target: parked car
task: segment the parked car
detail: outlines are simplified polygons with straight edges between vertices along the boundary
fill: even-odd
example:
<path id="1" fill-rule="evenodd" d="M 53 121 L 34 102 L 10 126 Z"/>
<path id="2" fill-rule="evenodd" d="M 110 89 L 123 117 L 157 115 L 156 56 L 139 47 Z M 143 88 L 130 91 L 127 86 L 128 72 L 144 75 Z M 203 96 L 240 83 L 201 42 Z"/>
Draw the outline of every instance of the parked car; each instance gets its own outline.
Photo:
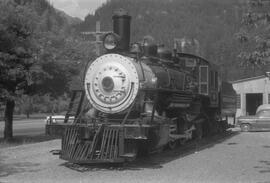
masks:
<path id="1" fill-rule="evenodd" d="M 51 116 L 47 116 L 45 121 L 47 125 L 48 124 L 61 123 L 64 123 L 65 116 L 63 115 L 53 115 Z M 74 116 L 70 116 L 68 122 L 73 122 L 74 120 Z"/>
<path id="2" fill-rule="evenodd" d="M 238 118 L 237 122 L 243 132 L 252 131 L 270 131 L 270 106 L 269 104 L 266 104 L 259 106 L 255 115 L 247 116 L 242 116 Z"/>
<path id="3" fill-rule="evenodd" d="M 270 104 L 265 104 L 261 105 L 257 108 L 256 113 L 257 113 L 262 110 L 266 110 L 269 109 L 270 111 Z"/>

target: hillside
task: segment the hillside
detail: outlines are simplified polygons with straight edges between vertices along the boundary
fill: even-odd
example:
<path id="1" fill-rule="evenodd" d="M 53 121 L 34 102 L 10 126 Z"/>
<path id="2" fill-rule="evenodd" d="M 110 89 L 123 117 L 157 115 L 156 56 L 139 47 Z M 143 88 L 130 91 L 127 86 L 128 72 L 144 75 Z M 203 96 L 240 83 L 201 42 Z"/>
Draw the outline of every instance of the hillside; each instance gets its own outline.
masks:
<path id="1" fill-rule="evenodd" d="M 62 29 L 64 27 L 68 26 L 72 26 L 81 22 L 82 21 L 78 18 L 75 18 L 68 15 L 64 12 L 60 10 L 56 9 L 46 0 L 15 0 L 13 1 L 19 5 L 26 6 L 28 6 L 34 9 L 37 13 L 37 14 L 43 18 L 48 18 L 49 16 L 49 23 L 54 24 L 58 29 Z"/>
<path id="2" fill-rule="evenodd" d="M 46 0 L 15 0 L 20 4 L 31 4 L 39 14 L 43 22 L 41 27 L 43 31 L 47 31 L 57 33 L 61 38 L 65 34 L 69 35 L 74 33 L 74 27 L 77 32 L 76 38 L 82 31 L 91 31 L 95 30 L 95 23 L 97 19 L 101 20 L 101 30 L 110 31 L 112 26 L 112 21 L 111 17 L 114 11 L 120 8 L 126 9 L 132 17 L 131 38 L 132 42 L 140 41 L 144 36 L 149 35 L 153 36 L 158 44 L 165 44 L 167 47 L 172 48 L 174 38 L 193 38 L 198 40 L 200 44 L 200 56 L 201 56 L 220 66 L 223 77 L 228 80 L 231 80 L 263 74 L 259 70 L 240 67 L 239 62 L 240 44 L 236 39 L 235 34 L 240 31 L 242 16 L 246 8 L 246 0 L 229 0 L 225 1 L 219 0 L 132 0 L 111 0 L 104 4 L 96 11 L 95 15 L 87 15 L 82 23 L 78 18 L 71 17 L 59 10 L 54 9 Z"/>
<path id="3" fill-rule="evenodd" d="M 101 22 L 102 30 L 111 30 L 111 26 L 112 22 L 111 17 L 114 10 L 121 8 L 126 9 L 132 17 L 131 39 L 133 42 L 140 40 L 146 35 L 152 35 L 155 39 L 157 43 L 163 43 L 168 47 L 172 48 L 174 38 L 183 38 L 183 37 L 199 39 L 200 47 L 200 55 L 203 57 L 220 66 L 223 77 L 232 80 L 244 77 L 251 75 L 249 71 L 242 68 L 238 65 L 239 44 L 234 35 L 240 30 L 242 16 L 245 6 L 244 0 L 229 0 L 225 1 L 219 0 L 141 0 L 111 0 L 98 9 L 95 14 L 86 16 L 84 22 L 83 22 L 77 26 L 77 31 L 94 30 L 95 21 L 100 18 Z"/>
<path id="4" fill-rule="evenodd" d="M 82 21 L 82 20 L 76 17 L 74 17 L 70 16 L 63 11 L 56 9 L 55 9 L 57 14 L 63 18 L 67 23 L 67 24 L 71 25 L 75 25 L 81 23 Z"/>

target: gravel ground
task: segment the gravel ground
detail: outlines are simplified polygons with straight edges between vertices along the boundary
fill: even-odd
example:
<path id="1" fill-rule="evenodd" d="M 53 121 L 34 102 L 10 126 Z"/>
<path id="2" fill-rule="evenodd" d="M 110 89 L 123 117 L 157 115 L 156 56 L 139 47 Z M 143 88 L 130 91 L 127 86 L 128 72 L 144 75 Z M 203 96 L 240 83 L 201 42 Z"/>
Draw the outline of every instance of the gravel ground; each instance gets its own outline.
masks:
<path id="1" fill-rule="evenodd" d="M 200 143 L 193 142 L 184 147 L 181 147 L 173 151 L 165 151 L 150 157 L 138 160 L 134 163 L 125 165 L 122 167 L 112 167 L 106 166 L 100 167 L 80 166 L 76 166 L 69 164 L 50 153 L 51 150 L 60 149 L 60 140 L 55 140 L 33 144 L 30 144 L 7 148 L 0 149 L 0 183 L 13 182 L 64 182 L 81 182 L 79 183 L 93 182 L 97 183 L 102 182 L 132 183 L 151 182 L 155 183 L 164 182 L 176 183 L 181 182 L 197 182 L 214 183 L 219 182 L 223 183 L 239 182 L 270 183 L 270 158 L 269 154 L 270 148 L 270 133 L 234 133 L 224 138 L 202 140 Z"/>

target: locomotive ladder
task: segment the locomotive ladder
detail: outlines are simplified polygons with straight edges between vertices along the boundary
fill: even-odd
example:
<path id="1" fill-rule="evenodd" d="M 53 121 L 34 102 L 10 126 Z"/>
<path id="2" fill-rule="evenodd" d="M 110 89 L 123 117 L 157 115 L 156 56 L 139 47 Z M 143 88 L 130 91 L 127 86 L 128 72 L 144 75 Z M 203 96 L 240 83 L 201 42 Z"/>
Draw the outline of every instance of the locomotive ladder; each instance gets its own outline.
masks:
<path id="1" fill-rule="evenodd" d="M 74 117 L 76 120 L 81 110 L 85 95 L 85 94 L 84 90 L 73 90 L 72 96 L 71 99 L 69 106 L 69 107 L 65 116 L 64 123 L 67 123 L 69 119 L 70 116 L 74 116 Z"/>

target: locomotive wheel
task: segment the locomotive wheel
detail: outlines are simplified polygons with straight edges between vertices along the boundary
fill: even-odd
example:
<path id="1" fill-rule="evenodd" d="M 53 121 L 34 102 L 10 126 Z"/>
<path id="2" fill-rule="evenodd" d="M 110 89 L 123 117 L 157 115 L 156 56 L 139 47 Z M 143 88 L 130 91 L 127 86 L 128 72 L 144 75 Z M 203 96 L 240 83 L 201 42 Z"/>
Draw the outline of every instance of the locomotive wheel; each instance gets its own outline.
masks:
<path id="1" fill-rule="evenodd" d="M 138 153 L 138 145 L 136 141 L 134 140 L 126 140 L 124 146 L 125 144 L 125 153 L 130 154 L 128 153 L 136 155 L 131 158 L 129 158 L 125 159 L 129 162 L 130 162 L 134 161 L 137 157 Z"/>
<path id="2" fill-rule="evenodd" d="M 195 139 L 202 139 L 203 135 L 203 133 L 202 124 L 200 123 L 196 124 L 195 125 L 195 129 L 196 127 L 195 132 Z"/>
<path id="3" fill-rule="evenodd" d="M 188 139 L 180 139 L 179 142 L 180 145 L 185 145 L 185 144 L 187 140 Z"/>
<path id="4" fill-rule="evenodd" d="M 175 149 L 177 146 L 177 141 L 176 140 L 172 140 L 168 142 L 168 148 L 171 150 Z"/>

